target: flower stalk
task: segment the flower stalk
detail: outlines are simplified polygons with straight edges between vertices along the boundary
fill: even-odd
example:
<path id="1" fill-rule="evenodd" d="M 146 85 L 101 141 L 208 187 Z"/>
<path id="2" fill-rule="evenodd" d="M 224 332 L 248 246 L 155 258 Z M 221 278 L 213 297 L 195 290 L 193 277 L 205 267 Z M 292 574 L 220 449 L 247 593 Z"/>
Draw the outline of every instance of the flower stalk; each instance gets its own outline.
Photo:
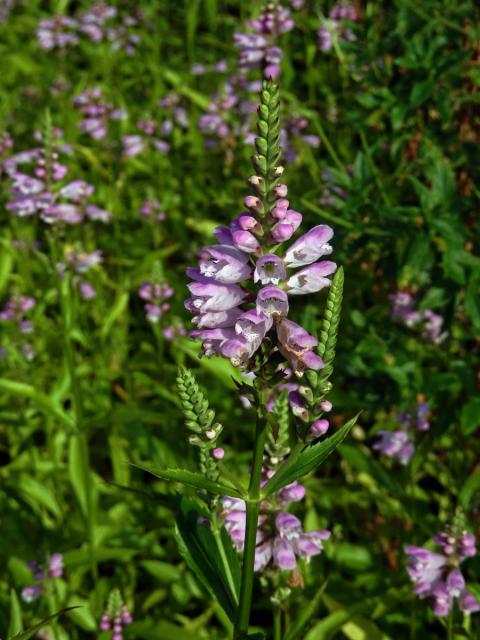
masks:
<path id="1" fill-rule="evenodd" d="M 264 414 L 265 400 L 265 394 L 261 392 L 258 394 L 257 419 L 255 434 L 254 455 L 249 485 L 248 496 L 246 503 L 246 527 L 239 606 L 235 625 L 234 640 L 240 639 L 248 630 L 250 615 L 253 588 L 257 530 L 260 507 L 260 486 L 264 452 L 267 434 L 267 422 Z"/>

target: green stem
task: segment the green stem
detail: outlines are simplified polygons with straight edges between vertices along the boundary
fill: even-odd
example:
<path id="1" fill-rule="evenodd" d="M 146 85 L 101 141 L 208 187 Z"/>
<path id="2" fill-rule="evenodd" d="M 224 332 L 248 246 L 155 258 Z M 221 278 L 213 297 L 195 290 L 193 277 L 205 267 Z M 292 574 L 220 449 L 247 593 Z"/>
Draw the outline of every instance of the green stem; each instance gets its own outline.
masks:
<path id="1" fill-rule="evenodd" d="M 257 529 L 260 506 L 260 484 L 264 450 L 267 432 L 265 419 L 263 413 L 264 401 L 263 394 L 260 392 L 257 413 L 257 420 L 255 436 L 254 455 L 249 487 L 249 496 L 246 502 L 246 528 L 240 594 L 240 600 L 235 624 L 234 639 L 240 639 L 248 632 L 254 579 L 254 566 Z"/>
<path id="2" fill-rule="evenodd" d="M 326 133 L 321 124 L 320 119 L 315 114 L 312 121 L 317 132 L 324 146 L 337 168 L 344 173 L 346 173 L 346 170 L 342 162 L 337 154 Z"/>
<path id="3" fill-rule="evenodd" d="M 367 162 L 374 177 L 375 182 L 380 193 L 384 200 L 387 205 L 391 205 L 391 202 L 387 192 L 384 187 L 382 180 L 377 168 L 372 159 L 370 149 L 364 132 L 361 130 L 360 135 L 361 141 Z"/>
<path id="4" fill-rule="evenodd" d="M 276 606 L 275 605 L 273 614 L 274 616 L 274 640 L 282 640 L 282 632 L 281 615 L 281 611 L 280 607 Z"/>
<path id="5" fill-rule="evenodd" d="M 454 640 L 454 630 L 453 607 L 449 614 L 447 621 L 447 640 Z"/>
<path id="6" fill-rule="evenodd" d="M 94 551 L 94 536 L 93 507 L 89 453 L 87 437 L 82 428 L 83 424 L 83 405 L 80 385 L 76 370 L 74 350 L 71 337 L 72 328 L 74 324 L 74 307 L 71 294 L 71 274 L 66 273 L 60 287 L 60 294 L 64 341 L 64 354 L 66 366 L 69 375 L 72 400 L 72 410 L 77 434 L 72 437 L 77 437 L 81 448 L 83 467 L 83 472 L 85 476 L 86 506 L 86 520 L 87 536 L 92 575 L 96 581 L 98 574 Z"/>

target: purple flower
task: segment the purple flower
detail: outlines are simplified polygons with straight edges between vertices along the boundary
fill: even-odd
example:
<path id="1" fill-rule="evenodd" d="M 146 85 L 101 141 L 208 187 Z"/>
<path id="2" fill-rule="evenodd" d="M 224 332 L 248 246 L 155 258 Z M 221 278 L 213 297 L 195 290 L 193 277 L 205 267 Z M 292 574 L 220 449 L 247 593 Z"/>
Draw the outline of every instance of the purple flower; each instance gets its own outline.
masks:
<path id="1" fill-rule="evenodd" d="M 309 433 L 310 438 L 316 438 L 323 435 L 327 432 L 329 428 L 329 424 L 328 420 L 324 419 L 319 419 L 314 422 L 310 428 Z"/>
<path id="2" fill-rule="evenodd" d="M 323 367 L 323 362 L 321 358 L 313 352 L 313 348 L 318 345 L 318 340 L 309 334 L 299 325 L 286 319 L 282 319 L 277 326 L 277 334 L 279 342 L 279 348 L 282 353 L 287 359 L 294 372 L 298 375 L 301 375 L 305 369 L 319 369 Z"/>
<path id="3" fill-rule="evenodd" d="M 331 534 L 326 530 L 308 532 L 304 531 L 300 521 L 297 517 L 285 511 L 279 511 L 278 506 L 285 508 L 289 503 L 301 501 L 304 497 L 305 491 L 304 487 L 295 481 L 282 489 L 273 497 L 263 502 L 258 525 L 256 539 L 257 544 L 256 548 L 254 568 L 256 572 L 261 571 L 271 564 L 282 571 L 293 570 L 297 565 L 297 558 L 307 558 L 319 554 L 323 549 L 323 541 L 329 538 Z M 238 552 L 243 551 L 245 534 L 246 520 L 245 502 L 242 500 L 226 496 L 221 500 L 223 508 L 224 522 L 225 527 Z M 273 472 L 264 473 L 265 478 L 272 477 Z"/>
<path id="4" fill-rule="evenodd" d="M 49 558 L 49 566 L 48 568 L 50 576 L 54 578 L 57 577 L 61 577 L 63 574 L 64 565 L 63 562 L 63 555 L 58 553 L 54 553 Z"/>
<path id="5" fill-rule="evenodd" d="M 382 430 L 378 432 L 380 439 L 373 446 L 373 448 L 380 451 L 384 454 L 399 461 L 401 464 L 405 465 L 409 463 L 414 453 L 414 445 L 410 438 L 408 431 L 404 430 L 388 431 Z"/>
<path id="6" fill-rule="evenodd" d="M 100 208 L 94 205 L 88 204 L 85 208 L 85 212 L 88 218 L 94 221 L 99 221 L 105 223 L 109 222 L 111 220 L 112 214 L 108 211 Z"/>
<path id="7" fill-rule="evenodd" d="M 107 608 L 102 615 L 100 623 L 100 629 L 103 631 L 113 631 L 112 640 L 122 640 L 123 636 L 123 628 L 132 623 L 133 618 L 127 606 L 123 602 L 118 590 L 113 590 L 110 596 Z"/>
<path id="8" fill-rule="evenodd" d="M 284 261 L 287 267 L 294 268 L 311 264 L 323 256 L 331 254 L 333 249 L 327 242 L 333 237 L 333 230 L 326 225 L 320 225 L 313 228 L 301 237 L 289 247 L 285 254 Z"/>
<path id="9" fill-rule="evenodd" d="M 454 527 L 450 530 L 446 531 L 434 537 L 447 555 L 439 554 L 424 548 L 410 545 L 405 547 L 408 565 L 407 570 L 414 585 L 414 592 L 421 598 L 431 597 L 434 614 L 443 618 L 450 613 L 454 601 L 457 600 L 460 608 L 464 613 L 480 611 L 480 604 L 466 588 L 465 578 L 459 568 L 459 564 L 467 557 L 475 554 L 475 540 L 473 536 L 464 531 L 459 531 Z M 467 555 L 462 555 L 462 546 L 466 543 L 470 550 Z"/>
<path id="10" fill-rule="evenodd" d="M 190 305 L 195 311 L 204 313 L 211 311 L 225 311 L 238 306 L 245 298 L 247 294 L 242 288 L 236 285 L 229 285 L 217 283 L 204 282 L 198 282 L 189 283 L 188 288 L 192 295 Z"/>
<path id="11" fill-rule="evenodd" d="M 82 180 L 74 180 L 66 185 L 60 189 L 59 194 L 62 198 L 63 197 L 68 200 L 71 200 L 75 202 L 79 202 L 90 196 L 94 191 L 94 187 Z"/>
<path id="12" fill-rule="evenodd" d="M 47 50 L 51 50 L 57 48 L 63 48 L 77 44 L 79 40 L 78 36 L 75 32 L 77 25 L 76 21 L 66 16 L 56 16 L 50 19 L 40 19 L 36 32 L 38 42 L 41 47 Z"/>
<path id="13" fill-rule="evenodd" d="M 286 283 L 287 289 L 289 294 L 298 295 L 317 292 L 326 287 L 330 286 L 330 280 L 324 276 L 333 274 L 336 270 L 337 266 L 334 262 L 328 261 L 321 261 L 306 267 L 297 272 L 288 279 Z"/>
<path id="14" fill-rule="evenodd" d="M 172 287 L 166 283 L 155 284 L 150 282 L 144 282 L 140 287 L 138 293 L 139 297 L 148 302 L 144 306 L 147 320 L 152 323 L 157 323 L 160 319 L 170 308 L 170 304 L 165 301 L 174 295 L 174 291 Z"/>
<path id="15" fill-rule="evenodd" d="M 87 282 L 83 281 L 79 283 L 79 289 L 81 297 L 85 300 L 90 300 L 96 297 L 96 291 L 94 287 L 90 284 Z"/>
<path id="16" fill-rule="evenodd" d="M 126 158 L 134 157 L 140 153 L 146 148 L 147 144 L 145 140 L 142 136 L 138 135 L 127 135 L 122 138 L 123 146 L 123 156 Z"/>
<path id="17" fill-rule="evenodd" d="M 410 293 L 404 292 L 397 292 L 389 295 L 391 306 L 390 314 L 393 320 L 400 322 L 411 328 L 420 328 L 422 337 L 434 344 L 440 344 L 447 338 L 448 332 L 442 332 L 443 320 L 442 316 L 434 312 L 430 309 L 420 310 L 416 309 L 416 301 Z"/>
<path id="18" fill-rule="evenodd" d="M 94 187 L 82 180 L 73 180 L 64 185 L 60 184 L 67 172 L 67 168 L 57 161 L 59 151 L 70 153 L 71 149 L 69 145 L 59 145 L 58 140 L 62 135 L 61 131 L 53 129 L 52 134 L 55 144 L 54 149 L 49 152 L 47 159 L 45 149 L 35 149 L 11 158 L 6 172 L 14 179 L 11 186 L 11 200 L 5 207 L 19 217 L 25 217 L 37 214 L 44 223 L 49 224 L 63 223 L 68 224 L 80 224 L 86 217 L 92 220 L 100 220 L 105 223 L 112 217 L 110 213 L 87 202 L 88 198 L 93 194 Z M 17 164 L 29 164 L 34 162 L 35 166 L 31 170 L 34 176 L 27 174 L 26 170 L 19 172 L 17 168 Z"/>
<path id="19" fill-rule="evenodd" d="M 102 252 L 98 250 L 89 253 L 73 251 L 67 254 L 66 258 L 75 273 L 84 273 L 96 266 L 102 263 L 103 259 Z"/>
<path id="20" fill-rule="evenodd" d="M 443 570 L 447 563 L 447 559 L 442 555 L 423 548 L 410 545 L 404 548 L 407 554 L 408 566 L 408 572 L 411 579 L 415 584 L 414 592 L 421 597 L 431 596 L 434 589 L 439 583 L 443 575 Z"/>
<path id="21" fill-rule="evenodd" d="M 249 278 L 251 274 L 252 270 L 248 263 L 248 256 L 240 250 L 228 245 L 213 245 L 200 252 L 200 260 L 199 265 L 201 274 L 207 277 L 212 277 L 217 281 L 226 284 L 233 284 Z"/>
<path id="22" fill-rule="evenodd" d="M 266 254 L 258 259 L 256 263 L 254 275 L 254 283 L 260 282 L 263 285 L 270 284 L 277 285 L 286 278 L 286 269 L 283 260 L 278 256 L 271 254 Z"/>
<path id="23" fill-rule="evenodd" d="M 257 311 L 266 315 L 269 317 L 280 318 L 285 317 L 289 312 L 288 296 L 285 291 L 275 286 L 271 285 L 265 287 L 258 292 L 256 300 L 256 305 Z"/>
<path id="24" fill-rule="evenodd" d="M 39 585 L 26 586 L 22 591 L 21 594 L 22 599 L 27 603 L 31 603 L 39 598 L 43 591 L 43 586 Z"/>

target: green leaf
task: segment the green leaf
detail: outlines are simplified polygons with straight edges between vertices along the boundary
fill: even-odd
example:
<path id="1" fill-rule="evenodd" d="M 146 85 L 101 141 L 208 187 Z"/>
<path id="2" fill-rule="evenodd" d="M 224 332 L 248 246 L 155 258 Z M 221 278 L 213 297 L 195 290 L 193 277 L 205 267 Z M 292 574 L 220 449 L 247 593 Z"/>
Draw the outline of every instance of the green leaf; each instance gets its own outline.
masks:
<path id="1" fill-rule="evenodd" d="M 46 395 L 38 391 L 31 385 L 2 378 L 0 378 L 0 391 L 19 397 L 27 398 L 31 400 L 42 409 L 48 413 L 52 414 L 69 427 L 74 428 L 75 424 L 68 414 L 64 412 L 59 405 Z"/>
<path id="2" fill-rule="evenodd" d="M 6 640 L 28 640 L 34 636 L 41 628 L 54 621 L 58 617 L 78 607 L 69 607 L 62 610 L 44 619 L 38 623 L 30 627 L 24 631 L 13 636 L 8 636 Z"/>
<path id="3" fill-rule="evenodd" d="M 198 489 L 202 489 L 214 495 L 227 495 L 238 498 L 242 498 L 246 495 L 241 493 L 234 487 L 221 483 L 212 481 L 201 474 L 181 469 L 166 469 L 152 468 L 141 465 L 133 464 L 133 466 L 164 480 L 170 480 L 184 484 Z"/>
<path id="4" fill-rule="evenodd" d="M 402 492 L 400 487 L 391 474 L 387 472 L 383 466 L 379 464 L 372 456 L 367 454 L 368 449 L 364 447 L 355 446 L 348 444 L 342 444 L 339 448 L 339 452 L 342 457 L 359 472 L 367 474 L 375 480 L 378 484 L 382 485 L 394 494 L 398 495 Z"/>
<path id="5" fill-rule="evenodd" d="M 98 623 L 93 614 L 88 600 L 78 598 L 78 596 L 71 596 L 67 604 L 69 605 L 75 603 L 76 606 L 72 606 L 72 610 L 67 613 L 68 618 L 74 622 L 78 626 L 82 629 L 93 633 L 97 631 L 98 627 Z"/>
<path id="6" fill-rule="evenodd" d="M 118 295 L 112 307 L 105 317 L 103 321 L 102 327 L 100 333 L 102 339 L 106 338 L 109 334 L 113 326 L 119 317 L 121 317 L 128 305 L 129 297 L 128 292 L 123 292 Z"/>
<path id="7" fill-rule="evenodd" d="M 16 479 L 16 488 L 23 494 L 25 499 L 31 504 L 35 506 L 40 505 L 50 511 L 55 517 L 60 518 L 62 514 L 62 511 L 53 493 L 41 482 L 30 475 L 22 475 L 20 478 Z"/>
<path id="8" fill-rule="evenodd" d="M 70 480 L 83 514 L 87 518 L 90 511 L 90 489 L 88 485 L 91 480 L 88 462 L 88 446 L 85 440 L 84 434 L 76 434 L 71 437 L 69 445 L 68 468 Z"/>
<path id="9" fill-rule="evenodd" d="M 196 503 L 183 497 L 177 518 L 176 529 L 176 536 L 180 551 L 188 565 L 210 594 L 221 606 L 232 622 L 235 620 L 238 603 L 238 597 L 240 585 L 240 564 L 236 553 L 225 529 L 216 537 L 208 526 L 199 522 L 199 517 L 208 515 L 207 511 L 201 511 Z"/>
<path id="10" fill-rule="evenodd" d="M 156 578 L 161 582 L 167 584 L 178 581 L 181 576 L 181 571 L 175 566 L 169 563 L 157 560 L 144 560 L 139 563 L 147 572 Z"/>
<path id="11" fill-rule="evenodd" d="M 285 486 L 309 473 L 322 464 L 331 453 L 341 444 L 355 424 L 359 414 L 356 415 L 332 436 L 325 440 L 315 444 L 307 445 L 300 453 L 293 462 L 289 464 L 289 458 L 285 461 L 272 478 L 268 481 L 263 490 L 264 497 L 276 492 Z"/>
<path id="12" fill-rule="evenodd" d="M 13 254 L 11 240 L 9 237 L 5 237 L 0 243 L 0 295 L 6 287 L 10 274 L 12 270 L 13 260 Z M 1 232 L 5 234 L 5 229 Z"/>
<path id="13" fill-rule="evenodd" d="M 218 357 L 211 358 L 199 357 L 200 347 L 200 342 L 194 341 L 190 339 L 178 339 L 176 342 L 176 347 L 187 355 L 209 374 L 214 376 L 224 385 L 230 389 L 237 389 L 234 380 L 241 384 L 244 382 L 238 368 L 234 367 L 228 360 Z"/>
<path id="14" fill-rule="evenodd" d="M 459 502 L 461 506 L 465 509 L 469 509 L 471 507 L 473 499 L 476 495 L 480 495 L 480 469 L 477 468 L 467 479 L 463 485 L 460 491 L 459 496 Z"/>
<path id="15" fill-rule="evenodd" d="M 480 397 L 476 397 L 471 400 L 465 405 L 463 407 L 461 413 L 461 424 L 463 432 L 467 435 L 470 435 L 474 433 L 480 425 Z"/>
<path id="16" fill-rule="evenodd" d="M 198 640 L 199 636 L 198 631 L 189 631 L 177 625 L 164 620 L 156 621 L 143 621 L 135 622 L 128 627 L 128 633 L 130 638 L 138 638 L 144 640 Z"/>
<path id="17" fill-rule="evenodd" d="M 374 564 L 373 558 L 369 550 L 365 547 L 346 542 L 341 542 L 336 545 L 335 558 L 339 566 L 358 572 L 364 572 L 372 568 Z"/>
<path id="18" fill-rule="evenodd" d="M 351 640 L 390 640 L 389 636 L 382 632 L 376 624 L 360 615 L 375 606 L 374 600 L 367 600 L 357 603 L 352 606 L 346 607 L 325 594 L 324 601 L 331 613 L 313 627 L 313 629 L 305 636 L 305 640 L 332 640 L 338 636 L 338 631 L 341 629 L 345 637 Z"/>
<path id="19" fill-rule="evenodd" d="M 420 106 L 430 98 L 432 94 L 434 84 L 432 79 L 428 79 L 423 81 L 415 83 L 411 92 L 410 99 L 410 103 L 412 107 L 416 108 Z"/>
<path id="20" fill-rule="evenodd" d="M 12 587 L 10 594 L 10 616 L 8 629 L 7 633 L 8 637 L 17 634 L 21 633 L 23 630 L 22 615 L 21 606 L 17 596 L 16 592 Z"/>
<path id="21" fill-rule="evenodd" d="M 326 580 L 321 587 L 317 591 L 306 607 L 295 619 L 289 627 L 284 636 L 284 640 L 294 640 L 300 637 L 300 633 L 304 632 L 304 631 L 308 624 L 312 622 L 315 614 L 322 601 L 324 592 L 328 582 Z"/>

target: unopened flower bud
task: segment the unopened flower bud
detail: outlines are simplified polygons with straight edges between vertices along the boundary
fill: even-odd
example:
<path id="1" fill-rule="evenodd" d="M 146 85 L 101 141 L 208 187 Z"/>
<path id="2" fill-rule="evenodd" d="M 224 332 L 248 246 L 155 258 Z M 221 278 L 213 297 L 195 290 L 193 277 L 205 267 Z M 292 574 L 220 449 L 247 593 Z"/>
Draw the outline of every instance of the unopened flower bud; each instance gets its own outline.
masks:
<path id="1" fill-rule="evenodd" d="M 286 185 L 282 184 L 278 184 L 274 189 L 273 191 L 276 196 L 280 198 L 285 198 L 288 192 L 288 189 Z"/>
<path id="2" fill-rule="evenodd" d="M 329 428 L 329 424 L 328 420 L 322 419 L 315 421 L 312 425 L 309 431 L 309 435 L 314 438 L 323 435 L 327 432 Z"/>
<path id="3" fill-rule="evenodd" d="M 205 435 L 208 440 L 214 440 L 217 434 L 215 429 L 209 429 L 205 431 Z"/>
<path id="4" fill-rule="evenodd" d="M 330 412 L 333 406 L 331 402 L 327 400 L 324 401 L 320 403 L 320 407 L 323 411 L 328 412 Z"/>
<path id="5" fill-rule="evenodd" d="M 251 195 L 245 197 L 244 202 L 244 203 L 246 207 L 251 209 L 255 209 L 255 210 L 261 207 L 262 203 L 261 203 L 260 199 L 255 196 Z"/>
<path id="6" fill-rule="evenodd" d="M 220 460 L 224 458 L 225 452 L 223 448 L 216 448 L 212 450 L 212 457 L 217 460 Z"/>
<path id="7" fill-rule="evenodd" d="M 274 175 L 277 177 L 281 176 L 284 172 L 284 167 L 282 166 L 277 166 L 274 171 Z"/>

